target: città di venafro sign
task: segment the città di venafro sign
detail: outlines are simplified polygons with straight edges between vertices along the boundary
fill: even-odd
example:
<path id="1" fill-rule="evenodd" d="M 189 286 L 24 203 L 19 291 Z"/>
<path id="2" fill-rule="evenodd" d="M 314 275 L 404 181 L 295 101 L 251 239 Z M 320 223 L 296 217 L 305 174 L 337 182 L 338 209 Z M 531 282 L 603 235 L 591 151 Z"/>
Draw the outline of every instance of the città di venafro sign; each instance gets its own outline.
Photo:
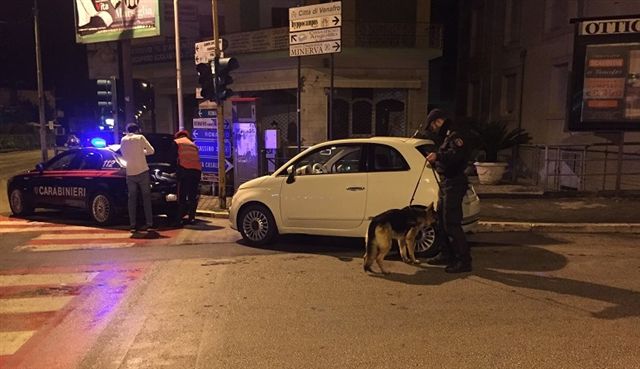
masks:
<path id="1" fill-rule="evenodd" d="M 580 28 L 580 35 L 586 36 L 593 35 L 608 35 L 617 34 L 640 33 L 640 18 L 630 18 L 628 19 L 596 20 L 581 22 Z"/>

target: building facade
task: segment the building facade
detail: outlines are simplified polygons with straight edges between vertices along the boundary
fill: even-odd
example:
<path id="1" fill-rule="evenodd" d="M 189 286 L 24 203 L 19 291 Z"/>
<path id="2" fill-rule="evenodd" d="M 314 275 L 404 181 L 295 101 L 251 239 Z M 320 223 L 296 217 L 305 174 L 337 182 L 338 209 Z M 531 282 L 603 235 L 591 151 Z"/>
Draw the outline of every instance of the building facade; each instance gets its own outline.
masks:
<path id="1" fill-rule="evenodd" d="M 633 0 L 600 1 L 596 0 L 459 0 L 458 56 L 456 110 L 458 118 L 474 121 L 508 121 L 511 127 L 523 127 L 533 136 L 533 143 L 554 148 L 572 145 L 617 144 L 620 140 L 629 142 L 640 141 L 640 134 L 636 132 L 573 131 L 569 129 L 569 118 L 570 102 L 575 103 L 570 95 L 572 78 L 584 78 L 573 74 L 575 23 L 579 19 L 590 19 L 596 17 L 637 17 L 640 13 L 640 2 Z M 586 170 L 575 168 L 557 169 L 566 166 L 558 156 L 556 164 L 524 163 L 539 176 L 541 172 L 547 173 L 557 171 L 567 172 L 567 176 L 563 180 L 574 183 L 570 187 L 589 189 L 585 179 L 578 173 Z M 629 145 L 624 148 L 625 153 L 640 154 L 640 146 Z M 582 166 L 587 158 L 583 155 L 579 161 L 572 161 L 568 167 Z M 590 166 L 598 166 L 600 172 L 602 164 L 591 162 Z"/>
<path id="2" fill-rule="evenodd" d="M 329 89 L 331 85 L 331 54 L 300 57 L 300 134 L 303 147 L 330 139 L 382 135 L 405 136 L 412 133 L 425 118 L 428 98 L 429 60 L 441 56 L 441 28 L 431 25 L 431 5 L 429 0 L 396 0 L 392 5 L 383 0 L 342 0 L 341 52 L 333 54 L 334 75 L 333 114 L 329 128 Z M 312 5 L 325 1 L 272 0 L 219 0 L 221 38 L 225 39 L 225 55 L 237 58 L 241 67 L 232 73 L 234 82 L 230 87 L 241 97 L 256 97 L 260 98 L 259 128 L 278 128 L 283 146 L 296 146 L 298 125 L 297 115 L 298 57 L 289 57 L 288 9 L 300 5 Z M 155 87 L 155 124 L 147 129 L 162 132 L 174 131 L 177 127 L 176 76 L 172 28 L 172 7 L 165 1 L 165 24 L 160 38 L 133 40 L 131 51 L 134 77 L 148 81 Z M 185 108 L 185 126 L 189 127 L 191 118 L 197 116 L 197 101 L 195 97 L 198 78 L 193 60 L 195 42 L 212 39 L 211 1 L 181 0 L 180 6 L 182 74 Z M 117 52 L 114 45 L 96 44 L 89 47 L 89 59 L 113 59 Z M 113 63 L 90 63 L 91 78 L 98 78 L 114 73 Z M 141 120 L 151 119 L 146 114 Z"/>

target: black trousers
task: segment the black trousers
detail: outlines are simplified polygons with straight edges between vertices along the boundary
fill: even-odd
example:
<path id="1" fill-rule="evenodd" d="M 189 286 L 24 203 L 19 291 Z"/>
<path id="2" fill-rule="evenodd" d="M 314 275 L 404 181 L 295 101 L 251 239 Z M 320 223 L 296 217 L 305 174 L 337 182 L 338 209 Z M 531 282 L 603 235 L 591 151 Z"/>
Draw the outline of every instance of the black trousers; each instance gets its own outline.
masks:
<path id="1" fill-rule="evenodd" d="M 461 225 L 463 216 L 462 209 L 462 202 L 468 187 L 468 183 L 466 179 L 442 180 L 438 201 L 438 216 L 440 226 L 445 236 L 441 251 L 443 256 L 452 258 L 467 263 L 471 263 L 471 258 L 469 246 L 464 232 Z"/>
<path id="2" fill-rule="evenodd" d="M 189 220 L 195 219 L 196 212 L 197 208 L 199 187 L 198 187 L 201 177 L 201 172 L 193 169 L 185 169 L 179 167 L 177 171 L 178 185 L 178 193 L 179 213 L 178 215 L 181 220 L 187 214 Z"/>

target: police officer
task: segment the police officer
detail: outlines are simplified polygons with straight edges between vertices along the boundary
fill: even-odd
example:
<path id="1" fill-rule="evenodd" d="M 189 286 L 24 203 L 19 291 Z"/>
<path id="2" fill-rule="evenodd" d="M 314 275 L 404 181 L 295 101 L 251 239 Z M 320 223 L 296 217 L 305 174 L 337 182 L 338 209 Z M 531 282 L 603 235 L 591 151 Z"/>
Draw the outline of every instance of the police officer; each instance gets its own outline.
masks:
<path id="1" fill-rule="evenodd" d="M 185 223 L 194 223 L 197 208 L 198 196 L 199 191 L 198 187 L 201 177 L 201 165 L 198 148 L 190 138 L 189 132 L 185 130 L 181 130 L 174 135 L 177 148 L 177 167 L 179 210 L 177 223 L 181 221 L 185 214 L 189 216 Z"/>
<path id="2" fill-rule="evenodd" d="M 445 271 L 449 273 L 460 273 L 472 271 L 470 249 L 461 225 L 462 219 L 462 201 L 468 187 L 468 181 L 465 171 L 470 155 L 470 151 L 465 141 L 470 136 L 462 126 L 454 126 L 443 110 L 435 109 L 427 115 L 427 126 L 430 131 L 438 136 L 437 141 L 439 145 L 438 151 L 427 154 L 427 161 L 435 167 L 441 180 L 438 203 L 438 212 L 439 222 L 445 235 L 442 249 L 439 255 L 426 262 L 431 265 L 446 265 Z"/>

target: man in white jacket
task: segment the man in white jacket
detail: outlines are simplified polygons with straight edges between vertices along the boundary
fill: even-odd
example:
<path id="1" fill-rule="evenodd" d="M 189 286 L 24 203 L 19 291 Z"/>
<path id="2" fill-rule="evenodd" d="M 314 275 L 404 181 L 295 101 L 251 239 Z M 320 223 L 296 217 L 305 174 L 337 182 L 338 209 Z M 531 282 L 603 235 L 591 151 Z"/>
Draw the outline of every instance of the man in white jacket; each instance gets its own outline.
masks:
<path id="1" fill-rule="evenodd" d="M 144 136 L 140 134 L 138 125 L 131 123 L 126 126 L 127 133 L 121 140 L 121 152 L 123 157 L 126 162 L 126 181 L 128 189 L 128 210 L 132 233 L 137 231 L 136 221 L 137 201 L 138 190 L 141 192 L 142 199 L 145 217 L 145 225 L 140 229 L 147 232 L 153 225 L 150 186 L 150 179 L 149 168 L 146 160 L 146 156 L 154 154 L 155 150 Z"/>

